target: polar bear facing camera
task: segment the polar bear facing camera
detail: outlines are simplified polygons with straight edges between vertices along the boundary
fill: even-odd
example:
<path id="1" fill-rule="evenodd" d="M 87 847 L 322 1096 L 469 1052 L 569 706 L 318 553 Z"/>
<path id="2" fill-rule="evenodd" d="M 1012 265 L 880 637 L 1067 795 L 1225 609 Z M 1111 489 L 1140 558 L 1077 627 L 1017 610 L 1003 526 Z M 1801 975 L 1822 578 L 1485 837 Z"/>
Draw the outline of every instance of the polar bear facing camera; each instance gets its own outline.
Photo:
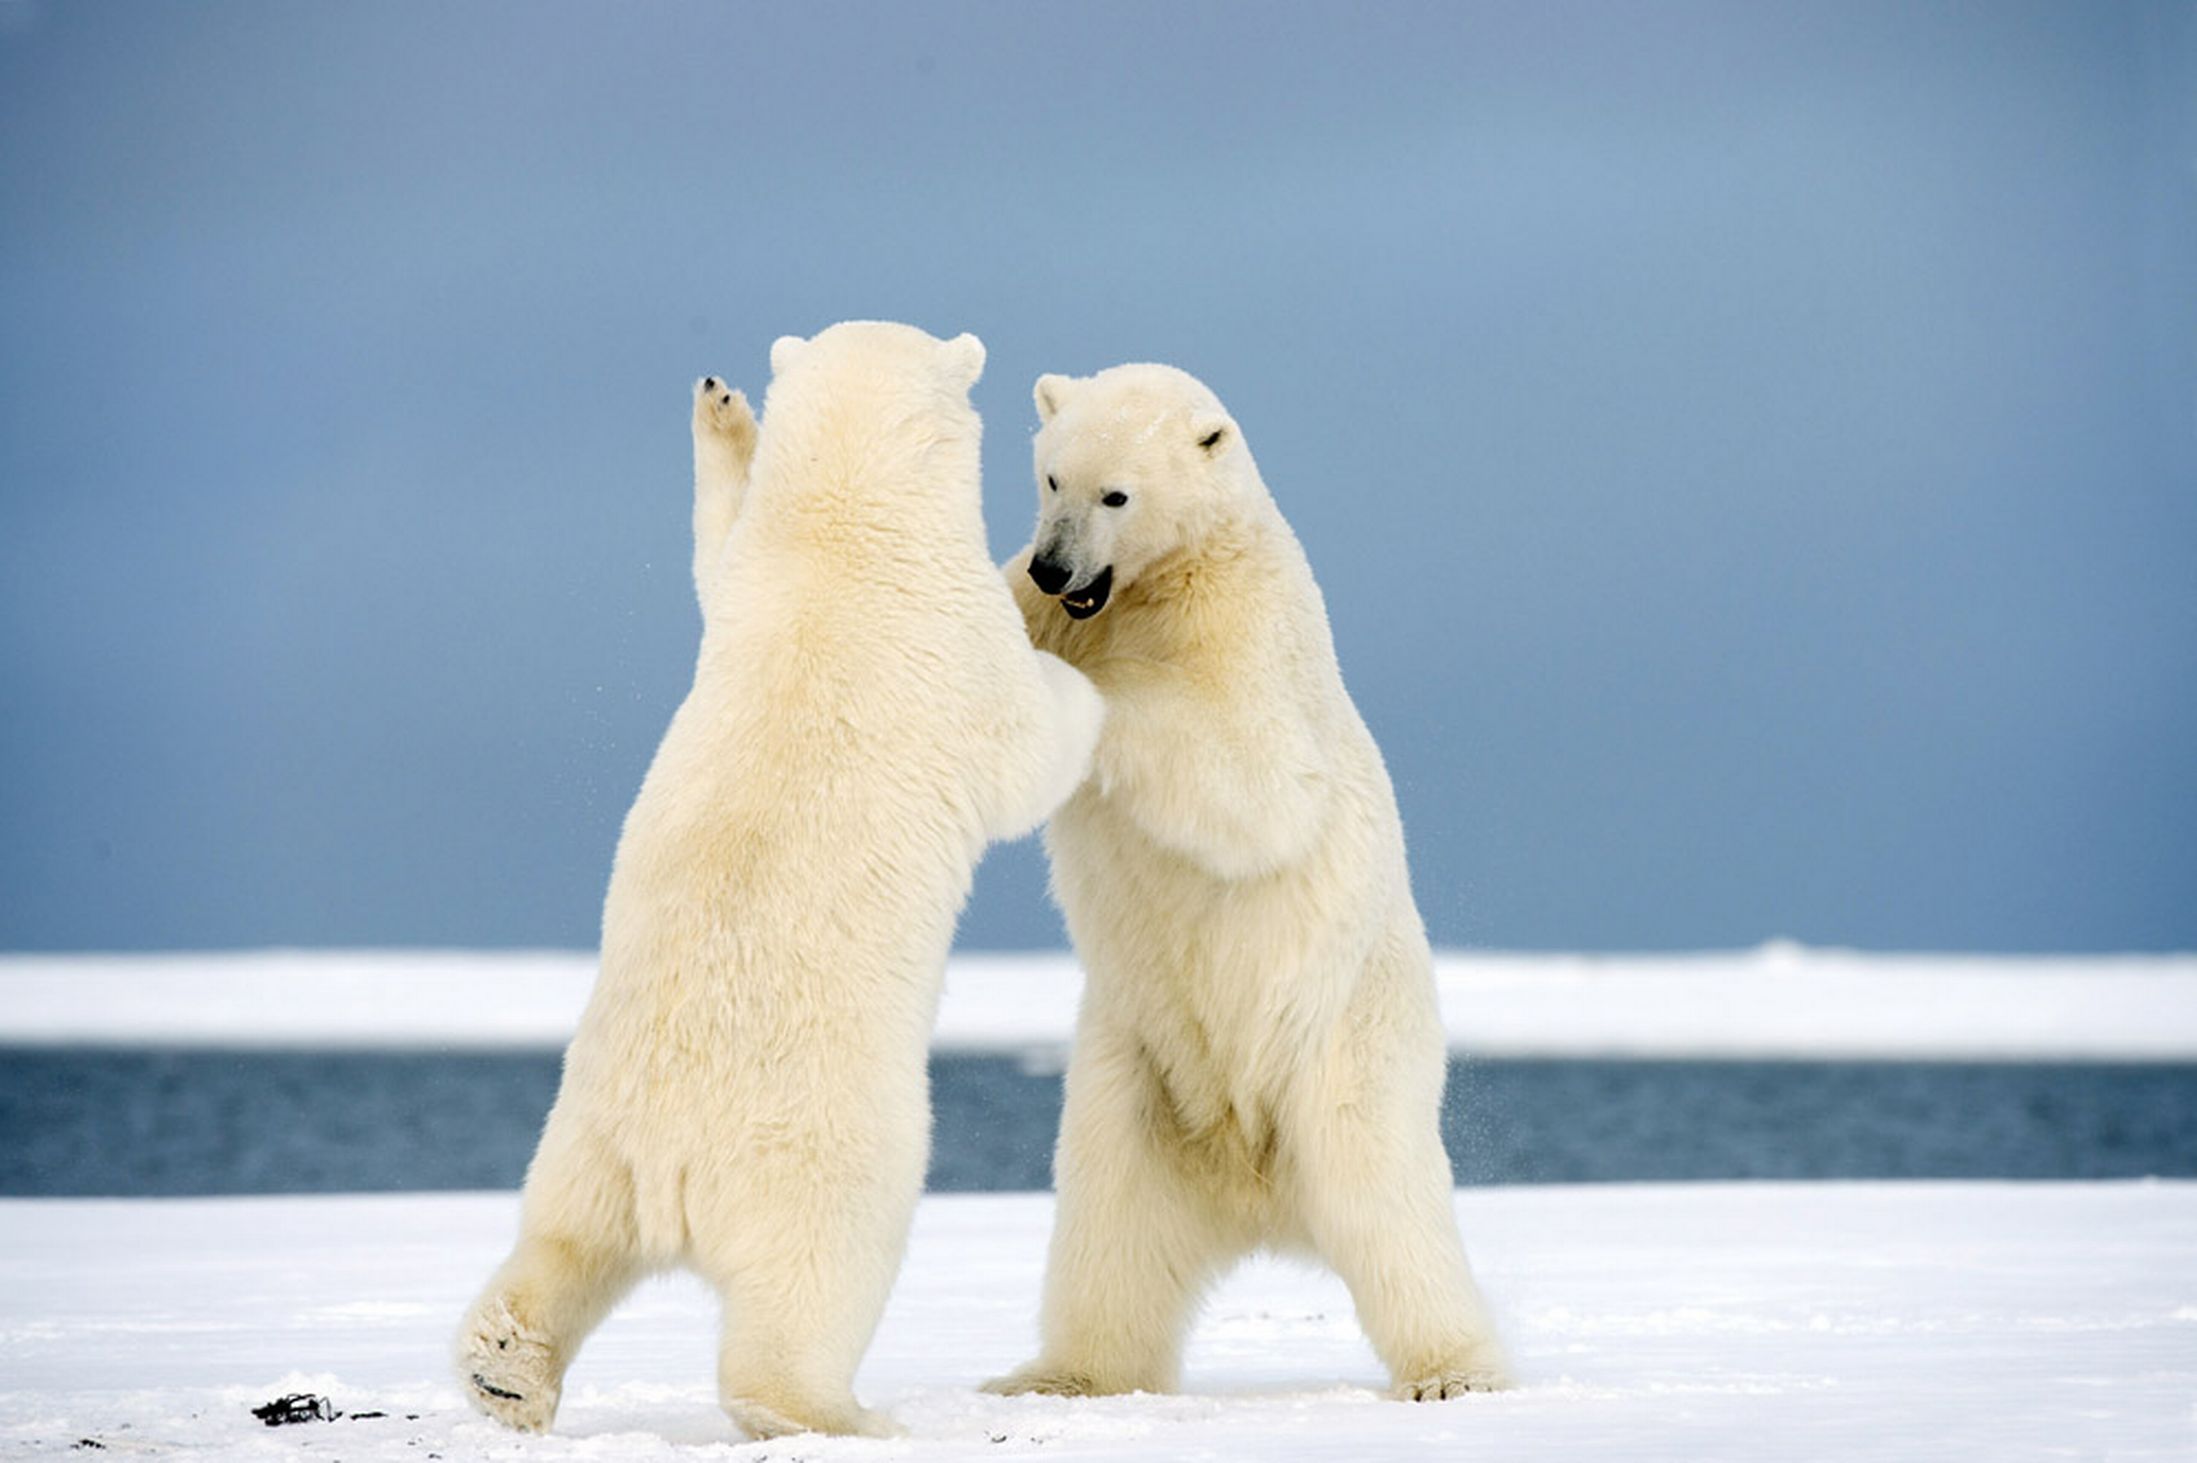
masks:
<path id="1" fill-rule="evenodd" d="M 512 1427 L 542 1431 L 554 1420 L 565 1370 L 584 1337 L 635 1280 L 655 1268 L 689 1265 L 720 1290 L 726 1308 L 718 1376 L 723 1407 L 750 1434 L 882 1432 L 885 1421 L 858 1406 L 851 1385 L 897 1271 L 928 1156 L 927 1046 L 952 929 L 986 841 L 1029 832 L 1084 778 L 1102 704 L 1084 677 L 1033 648 L 986 552 L 978 489 L 979 422 L 967 399 L 985 356 L 973 335 L 942 342 L 907 326 L 860 322 L 777 343 L 760 435 L 742 397 L 708 379 L 695 397 L 695 573 L 705 624 L 693 687 L 668 728 L 621 835 L 604 910 L 601 974 L 567 1055 L 560 1090 L 526 1179 L 519 1243 L 465 1319 L 457 1345 L 459 1378 L 476 1406 Z"/>
<path id="2" fill-rule="evenodd" d="M 1036 385 L 1038 519 L 1032 545 L 1006 567 L 1034 641 L 1086 672 L 1109 705 L 1092 775 L 1047 828 L 1055 891 L 1087 975 L 1055 1164 L 1059 1199 L 1034 1362 L 991 1385 L 995 1391 L 1100 1394 L 1175 1388 L 1185 1333 L 1202 1292 L 1232 1261 L 1261 1246 L 1312 1253 L 1339 1272 L 1400 1397 L 1438 1399 L 1508 1385 L 1509 1368 L 1459 1241 L 1437 1111 L 1447 1066 L 1426 934 L 1411 895 L 1399 813 L 1382 759 L 1342 682 L 1320 592 L 1235 423 L 1202 383 L 1171 367 L 1130 364 L 1081 380 L 1046 375 Z"/>

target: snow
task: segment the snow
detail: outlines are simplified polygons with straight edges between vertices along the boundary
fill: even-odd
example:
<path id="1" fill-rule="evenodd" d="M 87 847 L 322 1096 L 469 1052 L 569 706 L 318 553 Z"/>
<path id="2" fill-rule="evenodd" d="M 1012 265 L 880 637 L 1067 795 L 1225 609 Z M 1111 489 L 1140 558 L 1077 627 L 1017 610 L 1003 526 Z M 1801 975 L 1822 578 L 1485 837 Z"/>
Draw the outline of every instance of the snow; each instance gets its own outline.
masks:
<path id="1" fill-rule="evenodd" d="M 2131 1061 L 2197 1059 L 2197 955 L 2042 957 L 1887 955 L 1810 949 L 1779 943 L 1740 953 L 1664 956 L 1443 953 L 1436 962 L 1442 1009 L 1452 1048 L 1461 1054 L 1516 1057 L 1761 1057 Z M 593 977 L 593 957 L 585 952 L 267 951 L 207 955 L 0 955 L 0 1044 L 535 1048 L 560 1046 L 569 1036 Z M 935 1045 L 941 1051 L 1014 1053 L 1040 1064 L 1059 1062 L 1072 1029 L 1081 976 L 1067 954 L 960 954 L 952 960 Z"/>
<path id="2" fill-rule="evenodd" d="M 1079 1401 L 989 1398 L 973 1385 L 1027 1355 L 1051 1200 L 1041 1195 L 926 1197 L 897 1292 L 858 1385 L 909 1429 L 906 1439 L 740 1441 L 713 1404 L 714 1300 L 684 1275 L 650 1282 L 598 1334 L 574 1369 L 556 1435 L 521 1440 L 472 1415 L 444 1373 L 454 1319 L 513 1233 L 514 1195 L 0 1202 L 0 1458 L 48 1455 L 390 1460 L 958 1460 L 963 1459 L 1554 1460 L 2178 1458 L 2197 1457 L 2197 1183 L 2078 1185 L 1778 1185 L 1508 1189 L 1460 1194 L 1460 1216 L 1527 1378 L 1520 1391 L 1441 1404 L 1390 1403 L 1340 1286 L 1325 1273 L 1261 1260 L 1237 1272 L 1209 1304 L 1192 1345 L 1183 1395 Z M 388 1417 L 264 1428 L 247 1409 L 299 1389 Z"/>

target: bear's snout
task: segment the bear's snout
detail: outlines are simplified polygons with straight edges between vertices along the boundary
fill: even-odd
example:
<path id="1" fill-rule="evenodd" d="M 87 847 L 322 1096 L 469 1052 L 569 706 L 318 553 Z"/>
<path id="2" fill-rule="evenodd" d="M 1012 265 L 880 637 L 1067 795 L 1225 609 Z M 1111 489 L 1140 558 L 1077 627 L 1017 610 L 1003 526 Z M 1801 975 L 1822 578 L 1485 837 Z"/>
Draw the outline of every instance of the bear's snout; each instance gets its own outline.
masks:
<path id="1" fill-rule="evenodd" d="M 1049 596 L 1057 596 L 1066 588 L 1072 576 L 1070 569 L 1043 555 L 1035 555 L 1031 560 L 1027 572 L 1040 591 Z"/>

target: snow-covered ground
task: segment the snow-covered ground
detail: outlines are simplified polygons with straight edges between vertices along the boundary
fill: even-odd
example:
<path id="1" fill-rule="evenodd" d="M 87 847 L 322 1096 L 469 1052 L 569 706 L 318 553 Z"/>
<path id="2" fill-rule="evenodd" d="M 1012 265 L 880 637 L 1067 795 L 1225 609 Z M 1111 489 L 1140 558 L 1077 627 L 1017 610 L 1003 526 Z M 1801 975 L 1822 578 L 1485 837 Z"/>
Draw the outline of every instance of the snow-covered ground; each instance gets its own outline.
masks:
<path id="1" fill-rule="evenodd" d="M 2104 1185 L 1783 1185 L 1510 1189 L 1459 1195 L 1461 1218 L 1527 1377 L 1521 1391 L 1442 1404 L 1390 1403 L 1340 1286 L 1325 1274 L 1261 1261 L 1237 1273 L 1208 1307 L 1192 1347 L 1184 1395 L 1074 1402 L 984 1397 L 973 1385 L 1026 1355 L 1050 1205 L 1046 1196 L 930 1197 L 859 1390 L 909 1429 L 905 1440 L 741 1442 L 713 1406 L 713 1299 L 685 1276 L 651 1282 L 599 1333 L 574 1370 L 557 1436 L 505 1435 L 467 1411 L 444 1372 L 453 1319 L 510 1238 L 513 1195 L 0 1203 L 0 1457 L 160 1455 L 420 1463 L 429 1459 L 958 1460 L 962 1459 L 1473 1460 L 2178 1459 L 2197 1457 L 2197 1183 Z M 265 1429 L 247 1408 L 299 1389 L 381 1417 Z"/>
<path id="2" fill-rule="evenodd" d="M 1876 955 L 1775 944 L 1739 953 L 1646 957 L 1444 953 L 1436 966 L 1451 1047 L 1462 1054 L 1523 1057 L 1779 1057 L 2138 1061 L 2197 1059 L 2197 956 L 2028 957 Z M 0 955 L 0 1043 L 356 1047 L 552 1047 L 567 1039 L 593 979 L 593 956 L 576 952 L 272 952 L 136 956 Z M 1059 1060 L 1072 1027 L 1081 977 L 1066 954 L 955 956 L 935 1042 L 940 1051 L 1021 1053 L 1039 1062 Z"/>

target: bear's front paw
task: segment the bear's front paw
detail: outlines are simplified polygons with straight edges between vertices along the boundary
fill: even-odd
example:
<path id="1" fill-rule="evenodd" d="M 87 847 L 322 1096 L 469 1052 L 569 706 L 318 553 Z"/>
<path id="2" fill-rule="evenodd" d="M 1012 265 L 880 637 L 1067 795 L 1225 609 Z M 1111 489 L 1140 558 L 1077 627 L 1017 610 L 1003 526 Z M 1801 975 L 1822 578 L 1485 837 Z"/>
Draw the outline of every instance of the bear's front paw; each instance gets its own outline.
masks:
<path id="1" fill-rule="evenodd" d="M 744 393 L 729 386 L 713 376 L 705 376 L 694 387 L 693 430 L 698 443 L 718 442 L 733 449 L 744 458 L 757 436 L 756 421 Z"/>
<path id="2" fill-rule="evenodd" d="M 546 1433 L 554 1419 L 561 1397 L 561 1369 L 549 1344 L 523 1327 L 504 1304 L 484 1304 L 470 1317 L 460 1339 L 457 1358 L 460 1381 L 474 1407 L 495 1420 L 521 1432 Z"/>

